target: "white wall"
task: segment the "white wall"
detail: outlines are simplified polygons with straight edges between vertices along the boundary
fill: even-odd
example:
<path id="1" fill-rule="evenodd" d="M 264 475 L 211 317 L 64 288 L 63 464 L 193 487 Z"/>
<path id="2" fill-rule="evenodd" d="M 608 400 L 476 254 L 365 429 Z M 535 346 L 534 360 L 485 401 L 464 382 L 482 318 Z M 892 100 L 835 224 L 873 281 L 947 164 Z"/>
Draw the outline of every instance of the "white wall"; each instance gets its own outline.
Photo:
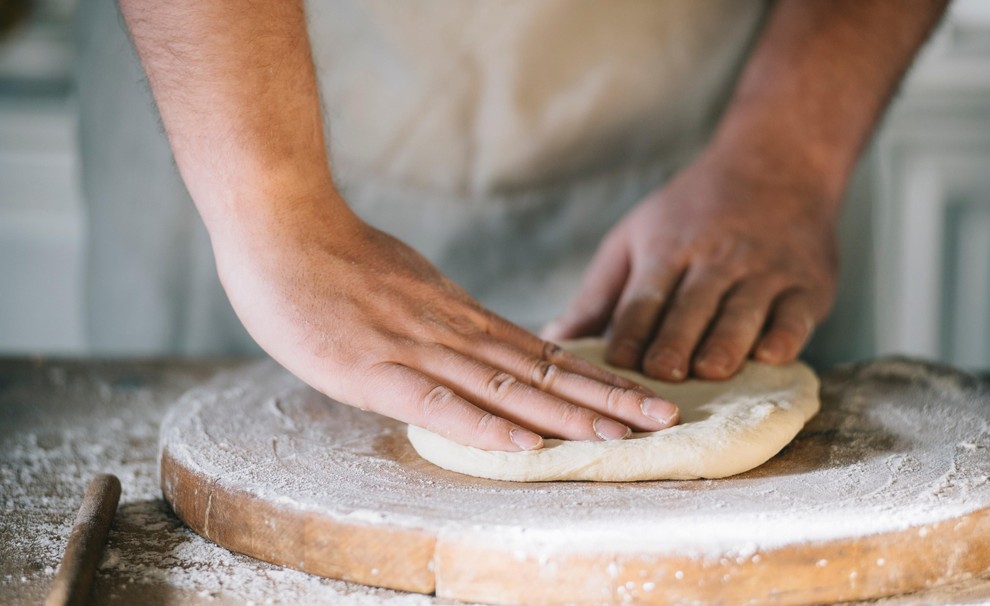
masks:
<path id="1" fill-rule="evenodd" d="M 84 348 L 81 320 L 81 249 L 84 233 L 76 176 L 75 113 L 71 100 L 69 80 L 72 53 L 70 32 L 71 0 L 50 0 L 34 4 L 32 18 L 13 32 L 0 45 L 0 353 L 19 352 L 82 353 Z"/>
<path id="2" fill-rule="evenodd" d="M 877 348 L 880 353 L 899 352 L 941 359 L 967 368 L 990 368 L 990 2 L 975 0 L 954 5 L 956 19 L 948 21 L 918 62 L 899 99 L 889 115 L 879 137 L 875 158 L 874 249 L 876 253 L 875 303 Z"/>
<path id="3" fill-rule="evenodd" d="M 844 259 L 843 282 L 836 314 L 818 332 L 815 355 L 821 365 L 893 351 L 917 354 L 969 367 L 990 368 L 990 1 L 964 0 L 954 3 L 951 14 L 914 69 L 859 170 L 849 196 L 842 227 Z M 71 54 L 67 17 L 72 3 L 61 0 L 41 11 L 34 22 L 0 48 L 0 353 L 82 353 L 86 351 L 81 323 L 81 256 L 86 231 L 78 192 L 74 109 L 68 85 Z"/>
<path id="4" fill-rule="evenodd" d="M 75 178 L 74 125 L 71 104 L 58 100 L 45 100 L 32 103 L 0 103 L 0 263 L 0 351 L 37 351 L 71 353 L 84 351 L 81 324 L 81 248 L 83 235 L 82 214 Z"/>

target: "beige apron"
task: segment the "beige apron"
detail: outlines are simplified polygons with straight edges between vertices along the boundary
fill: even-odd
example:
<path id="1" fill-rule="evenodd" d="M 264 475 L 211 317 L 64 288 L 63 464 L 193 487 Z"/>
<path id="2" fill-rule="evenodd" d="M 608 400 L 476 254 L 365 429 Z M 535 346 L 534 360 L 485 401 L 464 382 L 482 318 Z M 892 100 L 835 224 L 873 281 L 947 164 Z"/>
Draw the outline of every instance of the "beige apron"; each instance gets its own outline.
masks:
<path id="1" fill-rule="evenodd" d="M 536 328 L 564 307 L 602 235 L 636 202 L 694 154 L 707 139 L 758 30 L 764 1 L 421 0 L 414 2 L 335 0 L 309 2 L 310 31 L 330 128 L 333 171 L 349 202 L 364 219 L 413 245 L 494 310 L 528 327 Z M 85 192 L 90 209 L 89 320 L 91 345 L 99 352 L 227 353 L 250 347 L 250 341 L 234 319 L 215 278 L 204 232 L 176 173 L 139 69 L 111 0 L 84 0 L 80 13 L 79 79 Z"/>

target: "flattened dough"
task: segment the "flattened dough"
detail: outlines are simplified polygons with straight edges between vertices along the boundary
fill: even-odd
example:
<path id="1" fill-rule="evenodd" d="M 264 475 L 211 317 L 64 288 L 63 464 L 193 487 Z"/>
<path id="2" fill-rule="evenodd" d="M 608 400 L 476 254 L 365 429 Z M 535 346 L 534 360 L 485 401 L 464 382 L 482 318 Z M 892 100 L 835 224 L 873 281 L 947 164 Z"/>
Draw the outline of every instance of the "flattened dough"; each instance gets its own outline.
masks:
<path id="1" fill-rule="evenodd" d="M 516 481 L 631 481 L 671 479 L 722 478 L 747 471 L 764 463 L 786 446 L 819 408 L 819 380 L 810 368 L 800 363 L 783 366 L 773 366 L 750 361 L 732 380 L 717 382 L 692 380 L 677 384 L 655 381 L 637 373 L 608 366 L 604 361 L 604 343 L 596 338 L 565 343 L 567 349 L 613 372 L 643 384 L 680 406 L 681 424 L 658 432 L 637 433 L 625 440 L 609 442 L 546 440 L 543 450 L 524 452 L 491 452 L 461 445 L 421 428 L 410 426 L 407 434 L 415 450 L 425 459 L 445 469 L 482 478 Z"/>

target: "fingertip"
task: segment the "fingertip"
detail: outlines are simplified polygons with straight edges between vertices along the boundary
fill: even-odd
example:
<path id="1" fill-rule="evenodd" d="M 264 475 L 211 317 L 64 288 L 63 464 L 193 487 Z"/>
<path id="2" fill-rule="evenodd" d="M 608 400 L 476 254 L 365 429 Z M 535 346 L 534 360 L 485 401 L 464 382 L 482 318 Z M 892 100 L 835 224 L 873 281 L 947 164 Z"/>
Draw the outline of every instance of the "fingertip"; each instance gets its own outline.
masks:
<path id="1" fill-rule="evenodd" d="M 668 382 L 680 382 L 686 379 L 687 375 L 687 371 L 686 364 L 682 357 L 675 351 L 671 349 L 664 349 L 652 355 L 648 355 L 643 365 L 644 374 L 657 379 Z"/>
<path id="2" fill-rule="evenodd" d="M 770 338 L 764 338 L 756 349 L 755 357 L 758 361 L 770 364 L 777 365 L 785 364 L 793 361 L 795 354 L 790 350 L 792 349 L 778 339 Z"/>
<path id="3" fill-rule="evenodd" d="M 641 345 L 634 339 L 618 337 L 614 337 L 607 343 L 605 354 L 605 360 L 608 364 L 619 368 L 634 369 L 639 365 L 641 354 Z"/>
<path id="4" fill-rule="evenodd" d="M 735 374 L 740 368 L 742 360 L 737 360 L 720 350 L 715 350 L 704 353 L 695 360 L 692 366 L 695 375 L 701 379 L 710 380 L 724 380 L 729 378 Z"/>
<path id="5" fill-rule="evenodd" d="M 544 446 L 543 438 L 534 432 L 518 427 L 509 430 L 509 437 L 512 443 L 521 451 L 530 451 L 542 449 Z"/>
<path id="6" fill-rule="evenodd" d="M 642 402 L 641 407 L 642 413 L 647 417 L 661 426 L 660 428 L 665 428 L 677 424 L 680 415 L 679 408 L 673 403 L 661 398 L 648 398 Z"/>
<path id="7" fill-rule="evenodd" d="M 594 432 L 600 440 L 605 441 L 621 440 L 630 436 L 633 432 L 629 427 L 611 419 L 601 417 L 594 420 L 593 425 Z"/>

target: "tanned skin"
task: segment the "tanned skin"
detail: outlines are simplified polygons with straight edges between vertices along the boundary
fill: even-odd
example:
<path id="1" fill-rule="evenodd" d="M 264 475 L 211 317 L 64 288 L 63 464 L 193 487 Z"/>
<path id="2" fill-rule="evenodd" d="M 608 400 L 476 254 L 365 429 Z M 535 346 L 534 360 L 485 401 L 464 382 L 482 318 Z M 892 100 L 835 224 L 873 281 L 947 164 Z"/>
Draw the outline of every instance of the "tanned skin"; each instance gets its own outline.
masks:
<path id="1" fill-rule="evenodd" d="M 291 0 L 245 4 L 228 0 L 120 0 L 121 9 L 143 63 L 181 174 L 210 234 L 219 276 L 236 312 L 257 343 L 290 371 L 331 398 L 426 428 L 461 443 L 491 450 L 519 451 L 541 448 L 543 437 L 588 440 L 622 439 L 631 431 L 655 431 L 678 423 L 677 406 L 619 377 L 597 369 L 490 312 L 408 246 L 364 223 L 351 211 L 333 182 L 302 3 Z M 704 153 L 663 188 L 650 195 L 607 235 L 573 304 L 543 335 L 551 340 L 609 332 L 609 361 L 670 381 L 693 374 L 715 380 L 733 375 L 751 352 L 760 360 L 782 365 L 794 359 L 833 301 L 836 281 L 835 218 L 852 167 L 907 66 L 945 9 L 943 0 L 780 0 L 774 6 L 717 132 Z"/>

